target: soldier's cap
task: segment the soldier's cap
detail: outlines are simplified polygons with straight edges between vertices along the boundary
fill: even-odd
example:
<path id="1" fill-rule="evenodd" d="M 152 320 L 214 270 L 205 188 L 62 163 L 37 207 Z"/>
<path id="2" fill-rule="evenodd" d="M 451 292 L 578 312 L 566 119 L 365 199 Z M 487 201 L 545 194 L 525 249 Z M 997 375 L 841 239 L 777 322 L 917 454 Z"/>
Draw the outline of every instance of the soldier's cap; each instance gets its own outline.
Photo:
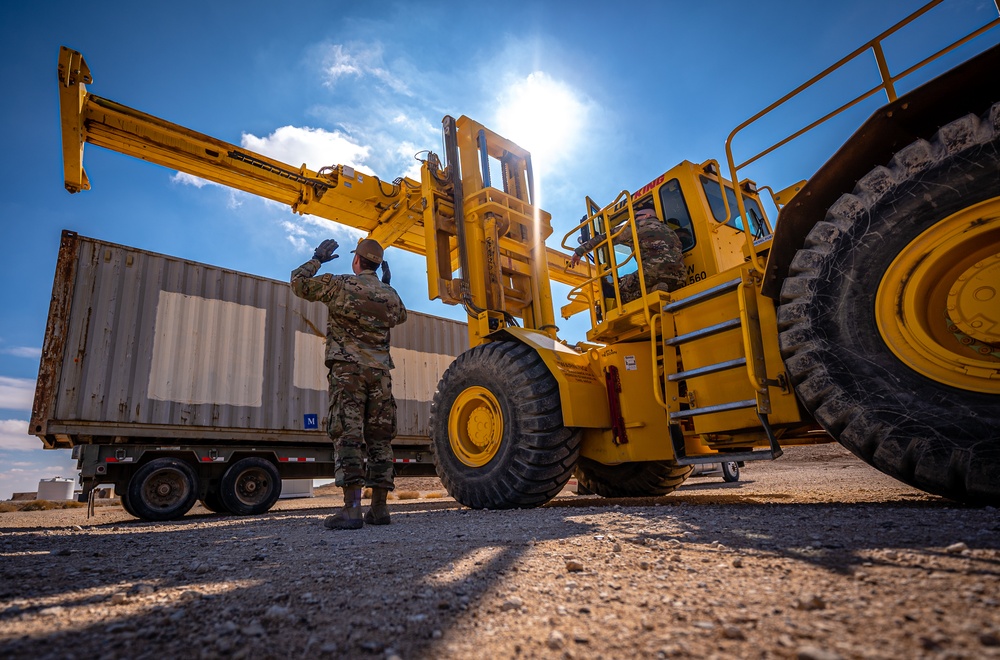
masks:
<path id="1" fill-rule="evenodd" d="M 656 217 L 655 211 L 652 209 L 641 209 L 635 212 L 635 218 L 640 219 L 650 217 Z"/>
<path id="2" fill-rule="evenodd" d="M 382 247 L 375 239 L 363 239 L 358 243 L 357 248 L 351 252 L 356 254 L 376 264 L 382 264 L 384 252 Z"/>

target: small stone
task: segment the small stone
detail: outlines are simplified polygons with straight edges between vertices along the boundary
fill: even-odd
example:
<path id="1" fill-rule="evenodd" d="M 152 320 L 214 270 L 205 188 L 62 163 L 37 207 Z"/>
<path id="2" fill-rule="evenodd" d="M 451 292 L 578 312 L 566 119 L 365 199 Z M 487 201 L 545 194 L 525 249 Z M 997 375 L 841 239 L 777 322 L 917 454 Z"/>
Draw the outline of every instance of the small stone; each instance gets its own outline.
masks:
<path id="1" fill-rule="evenodd" d="M 945 552 L 949 554 L 960 554 L 968 549 L 968 545 L 963 542 L 957 542 L 950 545 L 945 548 Z"/>
<path id="2" fill-rule="evenodd" d="M 841 656 L 837 653 L 816 647 L 807 646 L 799 648 L 797 652 L 797 660 L 842 660 Z"/>
<path id="3" fill-rule="evenodd" d="M 254 620 L 240 630 L 244 636 L 264 636 L 266 632 L 258 620 Z"/>
<path id="4" fill-rule="evenodd" d="M 822 610 L 826 608 L 826 602 L 818 595 L 811 595 L 798 599 L 795 604 L 796 609 L 808 611 Z"/>
<path id="5" fill-rule="evenodd" d="M 583 633 L 578 632 L 573 634 L 573 639 L 574 643 L 579 644 L 589 644 L 590 639 L 587 635 Z"/>
<path id="6" fill-rule="evenodd" d="M 523 600 L 515 595 L 509 599 L 502 604 L 500 610 L 506 612 L 506 611 L 519 610 L 523 605 Z"/>
<path id="7" fill-rule="evenodd" d="M 565 565 L 566 570 L 569 572 L 581 572 L 585 569 L 581 562 L 574 560 L 568 560 Z"/>
<path id="8" fill-rule="evenodd" d="M 741 568 L 744 566 L 744 562 L 742 557 L 737 557 L 732 560 L 732 566 L 735 568 Z"/>
<path id="9" fill-rule="evenodd" d="M 81 526 L 77 525 L 73 525 L 72 528 L 75 531 L 83 531 L 83 529 Z"/>
<path id="10" fill-rule="evenodd" d="M 263 615 L 266 620 L 275 621 L 280 621 L 289 619 L 291 614 L 290 609 L 286 607 L 275 604 L 268 608 Z"/>
<path id="11" fill-rule="evenodd" d="M 979 635 L 979 641 L 981 645 L 989 647 L 996 647 L 1000 646 L 1000 635 L 992 632 L 984 632 Z"/>
<path id="12" fill-rule="evenodd" d="M 742 629 L 734 625 L 725 625 L 722 631 L 723 636 L 728 639 L 739 640 L 745 640 L 746 638 Z"/>
<path id="13" fill-rule="evenodd" d="M 127 593 L 122 592 L 117 592 L 112 595 L 111 600 L 111 604 L 115 605 L 119 605 L 125 603 L 128 599 Z"/>
<path id="14" fill-rule="evenodd" d="M 549 648 L 555 650 L 561 649 L 565 644 L 565 637 L 559 630 L 552 630 L 549 635 L 546 643 Z"/>

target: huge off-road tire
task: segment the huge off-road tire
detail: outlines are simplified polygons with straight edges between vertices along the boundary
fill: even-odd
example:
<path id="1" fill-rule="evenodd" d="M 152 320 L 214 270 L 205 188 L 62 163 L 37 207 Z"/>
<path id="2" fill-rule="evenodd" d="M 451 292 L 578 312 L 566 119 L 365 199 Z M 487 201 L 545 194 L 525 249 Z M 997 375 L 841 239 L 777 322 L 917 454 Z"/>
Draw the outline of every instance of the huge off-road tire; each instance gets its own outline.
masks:
<path id="1" fill-rule="evenodd" d="M 848 449 L 878 469 L 919 489 L 969 503 L 1000 505 L 1000 103 L 981 118 L 969 115 L 942 127 L 931 141 L 919 140 L 898 152 L 887 167 L 877 167 L 859 181 L 852 194 L 843 195 L 809 234 L 782 287 L 779 314 L 780 346 L 796 392 L 819 423 Z"/>
<path id="2" fill-rule="evenodd" d="M 432 403 L 431 435 L 437 473 L 451 496 L 461 503 L 472 508 L 504 509 L 533 507 L 543 504 L 558 494 L 570 478 L 579 455 L 580 433 L 563 425 L 558 384 L 534 349 L 516 342 L 500 341 L 475 347 L 458 357 L 443 375 Z"/>
<path id="3" fill-rule="evenodd" d="M 605 465 L 581 456 L 577 466 L 577 477 L 579 485 L 594 494 L 610 498 L 661 496 L 674 492 L 686 479 L 693 469 L 689 466 L 681 466 L 669 461 L 656 461 L 634 462 L 612 465 Z"/>

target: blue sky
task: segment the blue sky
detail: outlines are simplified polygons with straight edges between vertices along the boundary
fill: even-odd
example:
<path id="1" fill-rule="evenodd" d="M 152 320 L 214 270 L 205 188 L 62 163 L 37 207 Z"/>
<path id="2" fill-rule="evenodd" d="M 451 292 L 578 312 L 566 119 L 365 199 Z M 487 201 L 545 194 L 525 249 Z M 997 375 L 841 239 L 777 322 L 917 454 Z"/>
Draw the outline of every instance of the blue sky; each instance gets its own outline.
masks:
<path id="1" fill-rule="evenodd" d="M 0 108 L 5 147 L 0 166 L 0 228 L 4 255 L 0 267 L 0 498 L 35 489 L 40 478 L 76 475 L 68 450 L 46 452 L 26 431 L 61 230 L 284 280 L 322 238 L 333 236 L 347 246 L 356 235 L 349 230 L 89 145 L 83 158 L 93 189 L 73 196 L 63 190 L 56 82 L 57 53 L 62 44 L 82 52 L 94 75 L 93 93 L 296 165 L 350 164 L 388 180 L 416 172 L 413 154 L 426 148 L 441 153 L 440 120 L 444 114 L 468 115 L 532 151 L 542 206 L 553 215 L 552 246 L 583 215 L 585 195 L 607 204 L 623 189 L 635 190 L 681 160 L 724 159 L 724 140 L 735 125 L 924 4 L 920 0 L 809 2 L 557 2 L 277 2 L 269 1 L 140 3 L 92 1 L 0 4 L 0 78 L 7 94 Z M 949 0 L 886 45 L 890 66 L 897 71 L 997 15 L 993 0 Z M 809 176 L 877 103 L 872 103 L 762 163 L 749 176 L 776 189 Z M 767 127 L 797 128 L 823 108 L 877 83 L 871 58 L 863 59 Z M 409 308 L 459 319 L 462 311 L 427 299 L 423 258 L 389 249 L 395 283 Z M 919 76 L 920 80 L 1000 40 L 996 29 Z M 577 320 L 563 324 L 563 337 L 581 340 L 585 327 Z M 337 273 L 349 267 L 343 258 L 332 265 Z M 566 290 L 555 288 L 559 305 Z"/>

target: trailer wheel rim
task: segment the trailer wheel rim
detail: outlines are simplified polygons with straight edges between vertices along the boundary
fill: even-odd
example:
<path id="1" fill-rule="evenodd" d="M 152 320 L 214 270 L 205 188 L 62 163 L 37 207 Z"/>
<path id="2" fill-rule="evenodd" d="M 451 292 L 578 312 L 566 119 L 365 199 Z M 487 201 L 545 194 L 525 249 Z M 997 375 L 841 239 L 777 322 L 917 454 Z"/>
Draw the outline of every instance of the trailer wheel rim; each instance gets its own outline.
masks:
<path id="1" fill-rule="evenodd" d="M 273 486 L 269 475 L 261 468 L 250 468 L 240 473 L 236 482 L 234 492 L 239 501 L 248 505 L 254 505 L 267 499 Z"/>
<path id="2" fill-rule="evenodd" d="M 942 220 L 916 237 L 891 263 L 880 283 L 876 297 L 876 318 L 881 335 L 895 355 L 922 375 L 949 386 L 976 392 L 1000 394 L 1000 251 L 1000 200 L 999 196 L 967 208 Z"/>
<path id="3" fill-rule="evenodd" d="M 190 491 L 190 485 L 185 475 L 178 470 L 171 468 L 163 468 L 152 473 L 143 484 L 144 501 L 149 507 L 160 510 L 170 509 L 186 498 Z"/>
<path id="4" fill-rule="evenodd" d="M 464 464 L 470 467 L 482 467 L 491 461 L 496 455 L 500 447 L 504 429 L 502 409 L 497 399 L 488 389 L 478 386 L 473 386 L 462 391 L 453 403 L 449 416 L 449 440 L 453 454 Z"/>

